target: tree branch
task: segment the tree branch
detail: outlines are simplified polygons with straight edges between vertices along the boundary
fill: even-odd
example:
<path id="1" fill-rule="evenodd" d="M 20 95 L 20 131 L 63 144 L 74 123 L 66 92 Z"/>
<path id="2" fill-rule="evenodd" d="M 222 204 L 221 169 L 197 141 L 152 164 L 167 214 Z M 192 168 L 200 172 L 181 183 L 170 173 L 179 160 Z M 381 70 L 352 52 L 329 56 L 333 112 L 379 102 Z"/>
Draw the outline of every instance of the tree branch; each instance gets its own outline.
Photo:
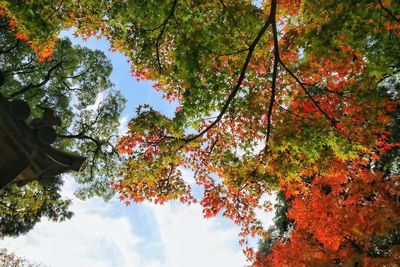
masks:
<path id="1" fill-rule="evenodd" d="M 86 70 L 81 72 L 81 73 L 71 76 L 66 76 L 64 77 L 63 75 L 63 78 L 68 79 L 75 79 L 85 75 L 91 70 L 89 68 L 87 69 Z"/>
<path id="2" fill-rule="evenodd" d="M 309 92 L 306 87 L 304 83 L 302 83 L 298 77 L 290 70 L 282 60 L 279 60 L 279 62 L 282 66 L 294 79 L 301 87 L 312 102 L 316 107 L 330 122 L 335 129 L 336 127 L 336 125 L 339 121 L 335 119 L 330 117 L 320 106 L 318 103 Z"/>
<path id="3" fill-rule="evenodd" d="M 13 49 L 17 48 L 20 43 L 20 42 L 18 39 L 15 44 L 12 46 L 4 50 L 0 50 L 0 54 L 3 54 L 11 52 Z"/>
<path id="4" fill-rule="evenodd" d="M 275 100 L 275 105 L 281 109 L 291 114 L 292 114 L 292 115 L 305 120 L 311 120 L 308 118 L 306 118 L 293 112 L 292 111 L 287 109 L 283 107 L 277 102 Z"/>
<path id="5" fill-rule="evenodd" d="M 64 0 L 61 0 L 61 1 L 57 8 L 46 18 L 46 22 L 61 8 L 63 4 Z"/>
<path id="6" fill-rule="evenodd" d="M 10 210 L 15 213 L 30 213 L 37 212 L 37 210 L 19 210 L 13 207 L 9 206 L 4 202 L 0 200 L 0 204 L 6 208 Z"/>
<path id="7" fill-rule="evenodd" d="M 167 24 L 170 19 L 174 14 L 177 2 L 177 0 L 174 0 L 173 5 L 169 14 L 166 18 L 162 24 L 160 33 L 159 34 L 156 41 L 156 46 L 157 62 L 159 70 L 160 71 L 162 71 L 163 70 L 160 59 L 160 43 L 162 36 L 163 35 Z"/>
<path id="8" fill-rule="evenodd" d="M 325 87 L 321 87 L 317 85 L 318 83 L 311 84 L 305 83 L 303 83 L 303 85 L 312 87 L 319 90 L 327 92 L 333 94 L 335 94 L 341 97 L 348 98 L 350 98 L 344 94 L 347 93 L 343 91 L 339 92 L 334 91 L 329 89 L 330 88 Z"/>
<path id="9" fill-rule="evenodd" d="M 224 8 L 228 8 L 227 7 L 223 1 L 224 0 L 219 0 L 219 1 Z"/>
<path id="10" fill-rule="evenodd" d="M 278 69 L 278 62 L 280 61 L 279 48 L 277 31 L 276 22 L 276 5 L 275 7 L 271 7 L 272 25 L 273 38 L 274 48 L 274 58 L 273 71 L 272 78 L 271 91 L 271 95 L 267 116 L 267 123 L 266 144 L 264 150 L 264 152 L 266 152 L 270 138 L 271 127 L 272 115 L 273 107 L 275 100 L 276 88 Z"/>
<path id="11" fill-rule="evenodd" d="M 61 66 L 63 62 L 61 61 L 49 69 L 43 81 L 37 84 L 30 84 L 26 86 L 20 90 L 8 96 L 11 98 L 21 95 L 34 88 L 37 88 L 44 85 L 45 84 L 50 80 L 52 72 L 54 71 Z"/>
<path id="12" fill-rule="evenodd" d="M 7 204 L 0 200 L 0 204 L 6 208 L 14 212 L 20 212 L 18 210 L 14 208 L 7 205 Z"/>
<path id="13" fill-rule="evenodd" d="M 227 56 L 239 54 L 245 52 L 249 50 L 249 48 L 245 48 L 237 50 L 237 51 L 221 53 L 218 53 L 206 47 L 206 51 L 207 50 L 211 53 L 219 57 L 223 56 Z"/>
<path id="14" fill-rule="evenodd" d="M 395 16 L 396 15 L 392 13 L 392 11 L 384 6 L 381 0 L 378 0 L 379 3 L 382 10 L 386 12 L 389 16 L 393 18 L 395 21 L 400 22 L 400 19 Z"/>
<path id="15" fill-rule="evenodd" d="M 103 142 L 99 140 L 94 138 L 95 137 L 90 136 L 80 133 L 79 134 L 71 135 L 69 135 L 57 134 L 57 137 L 61 138 L 72 139 L 89 140 L 96 144 L 99 147 L 103 145 L 104 144 Z"/>
<path id="16" fill-rule="evenodd" d="M 274 18 L 274 13 L 276 9 L 277 0 L 272 0 L 272 2 L 270 14 L 264 25 L 258 33 L 256 37 L 253 41 L 249 47 L 247 55 L 244 63 L 241 70 L 237 83 L 228 97 L 219 114 L 215 120 L 207 127 L 199 133 L 191 137 L 187 138 L 176 138 L 170 136 L 166 138 L 174 139 L 186 142 L 190 142 L 202 136 L 216 125 L 222 118 L 226 112 L 230 105 L 230 104 L 238 92 L 241 86 L 245 76 L 248 66 L 253 54 L 255 48 L 266 31 L 271 24 Z"/>

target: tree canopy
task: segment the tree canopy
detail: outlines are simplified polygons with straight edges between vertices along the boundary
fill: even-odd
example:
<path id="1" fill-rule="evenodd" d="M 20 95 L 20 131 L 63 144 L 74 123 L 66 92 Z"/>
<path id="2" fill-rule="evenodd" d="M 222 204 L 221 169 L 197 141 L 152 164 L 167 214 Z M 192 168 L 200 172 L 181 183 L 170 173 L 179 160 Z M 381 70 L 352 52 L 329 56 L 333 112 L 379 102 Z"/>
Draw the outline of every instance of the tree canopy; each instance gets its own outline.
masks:
<path id="1" fill-rule="evenodd" d="M 76 180 L 83 186 L 77 191 L 77 195 L 83 198 L 90 196 L 97 195 L 107 199 L 114 193 L 109 186 L 111 174 L 117 172 L 119 164 L 119 154 L 115 147 L 119 116 L 123 109 L 125 101 L 118 91 L 114 90 L 109 78 L 112 68 L 110 63 L 103 53 L 78 46 L 73 46 L 69 40 L 65 39 L 59 41 L 53 51 L 52 58 L 42 62 L 39 56 L 18 36 L 5 18 L 1 18 L 0 25 L 0 68 L 6 76 L 5 84 L 1 88 L 1 94 L 11 99 L 25 99 L 31 108 L 32 113 L 31 120 L 46 115 L 50 108 L 61 118 L 61 124 L 57 127 L 58 139 L 54 145 L 61 149 L 81 154 L 89 158 L 89 165 L 82 173 L 75 175 Z M 34 181 L 23 186 L 12 184 L 0 191 L 0 236 L 16 236 L 30 230 L 44 216 L 54 221 L 61 221 L 71 217 L 73 213 L 68 210 L 71 201 L 62 199 L 60 193 L 62 182 L 60 176 L 49 179 Z"/>
<path id="2" fill-rule="evenodd" d="M 123 201 L 152 201 L 158 203 L 174 200 L 191 203 L 199 200 L 206 218 L 221 214 L 241 226 L 241 236 L 268 235 L 255 214 L 256 209 L 270 210 L 270 203 L 260 202 L 266 193 L 281 190 L 291 202 L 286 215 L 295 222 L 286 239 L 279 239 L 272 249 L 273 260 L 256 264 L 271 262 L 276 266 L 308 266 L 312 262 L 319 266 L 330 264 L 371 264 L 371 258 L 381 258 L 391 264 L 398 261 L 398 238 L 400 212 L 396 197 L 399 193 L 399 173 L 378 165 L 387 157 L 398 158 L 398 128 L 393 127 L 398 116 L 399 93 L 397 83 L 400 64 L 400 2 L 393 0 L 359 1 L 274 0 L 258 1 L 241 0 L 185 1 L 174 0 L 164 1 L 62 1 L 58 3 L 44 1 L 1 1 L 4 13 L 10 16 L 18 34 L 32 41 L 31 46 L 45 58 L 59 31 L 64 28 L 76 27 L 76 34 L 85 38 L 95 35 L 107 38 L 113 48 L 128 56 L 132 64 L 132 74 L 140 79 L 153 80 L 155 89 L 162 91 L 166 100 L 179 102 L 174 118 L 169 118 L 147 106 L 139 107 L 137 116 L 129 122 L 129 130 L 119 141 L 119 150 L 127 155 L 123 171 L 113 184 Z M 202 199 L 193 198 L 191 186 L 182 176 L 182 168 L 193 170 L 195 183 L 205 189 Z M 388 247 L 385 253 L 375 253 L 373 245 L 383 241 Z M 248 256 L 252 257 L 252 251 L 247 249 Z M 385 242 L 392 237 L 397 241 Z"/>

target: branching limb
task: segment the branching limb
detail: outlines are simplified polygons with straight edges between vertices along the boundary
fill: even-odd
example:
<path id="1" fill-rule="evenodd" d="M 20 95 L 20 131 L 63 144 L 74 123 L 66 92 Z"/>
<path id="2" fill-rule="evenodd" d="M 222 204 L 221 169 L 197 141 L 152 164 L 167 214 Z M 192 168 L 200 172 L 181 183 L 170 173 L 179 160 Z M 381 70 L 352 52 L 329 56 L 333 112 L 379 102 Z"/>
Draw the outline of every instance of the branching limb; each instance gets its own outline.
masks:
<path id="1" fill-rule="evenodd" d="M 88 151 L 92 154 L 91 157 L 89 170 L 90 176 L 93 180 L 95 177 L 95 169 L 98 169 L 97 164 L 98 158 L 102 155 L 107 155 L 108 152 L 102 150 L 107 147 L 111 147 L 111 153 L 118 156 L 119 159 L 120 157 L 115 147 L 111 142 L 111 138 L 114 136 L 110 136 L 107 140 L 101 140 L 91 136 L 84 134 L 78 133 L 80 134 L 70 135 L 66 135 L 58 134 L 57 136 L 60 138 L 70 139 L 85 140 L 92 142 L 95 146 L 92 150 Z M 108 167 L 108 162 L 109 161 L 105 160 L 105 163 Z M 107 166 L 106 171 L 110 170 Z"/>
<path id="2" fill-rule="evenodd" d="M 44 85 L 50 80 L 52 72 L 53 72 L 61 66 L 63 62 L 61 61 L 59 62 L 49 69 L 45 77 L 40 83 L 36 84 L 29 84 L 20 90 L 8 96 L 11 98 L 21 95 L 32 89 L 40 87 Z"/>
<path id="3" fill-rule="evenodd" d="M 272 23 L 274 18 L 274 14 L 276 11 L 277 0 L 273 0 L 272 2 L 270 14 L 268 18 L 263 26 L 249 47 L 247 55 L 244 63 L 241 70 L 237 83 L 228 97 L 219 114 L 215 120 L 207 127 L 203 130 L 197 134 L 191 137 L 187 138 L 183 138 L 167 137 L 172 139 L 181 140 L 179 141 L 189 142 L 193 141 L 202 136 L 216 125 L 222 118 L 228 109 L 231 103 L 235 97 L 241 87 L 243 81 L 245 77 L 246 72 L 254 51 L 257 45 L 268 28 Z"/>
<path id="4" fill-rule="evenodd" d="M 67 135 L 59 134 L 56 136 L 60 138 L 71 139 L 88 140 L 92 141 L 94 143 L 99 147 L 100 147 L 104 144 L 103 142 L 99 140 L 94 138 L 94 137 L 83 134 Z"/>
<path id="5" fill-rule="evenodd" d="M 392 11 L 384 6 L 381 0 L 378 0 L 380 5 L 381 9 L 386 12 L 389 16 L 395 20 L 395 21 L 400 22 L 400 18 L 398 18 L 395 16 L 396 15 L 392 13 Z"/>
<path id="6" fill-rule="evenodd" d="M 22 64 L 17 67 L 18 68 L 14 67 L 8 70 L 4 70 L 5 75 L 26 74 L 27 74 L 37 71 L 37 66 L 31 64 L 35 61 L 35 57 L 31 56 L 28 62 Z"/>
<path id="7" fill-rule="evenodd" d="M 273 106 L 275 102 L 276 87 L 277 81 L 278 68 L 278 64 L 280 60 L 279 50 L 278 39 L 276 21 L 275 17 L 276 13 L 276 5 L 275 7 L 271 7 L 272 25 L 273 38 L 274 48 L 274 56 L 273 71 L 272 75 L 271 94 L 270 101 L 268 109 L 267 118 L 267 123 L 266 144 L 264 152 L 266 150 L 269 142 L 271 129 L 272 116 Z"/>
<path id="8" fill-rule="evenodd" d="M 13 49 L 17 48 L 20 43 L 20 42 L 18 39 L 15 44 L 8 48 L 4 50 L 0 50 L 0 54 L 3 54 L 11 52 Z"/>
<path id="9" fill-rule="evenodd" d="M 161 26 L 161 30 L 157 38 L 156 43 L 156 50 L 158 67 L 161 72 L 163 70 L 160 58 L 160 45 L 161 39 L 165 31 L 165 29 L 170 19 L 174 14 L 176 8 L 177 2 L 177 0 L 174 0 L 173 5 L 171 11 L 164 21 Z"/>
<path id="10" fill-rule="evenodd" d="M 306 87 L 304 83 L 302 83 L 300 79 L 290 70 L 282 60 L 279 60 L 280 65 L 286 70 L 289 75 L 293 77 L 293 78 L 301 87 L 304 91 L 308 97 L 319 111 L 329 120 L 332 125 L 332 126 L 336 128 L 336 126 L 339 121 L 335 119 L 330 117 L 320 106 L 318 103 L 310 93 Z"/>
<path id="11" fill-rule="evenodd" d="M 64 0 L 61 0 L 60 4 L 58 5 L 56 9 L 54 9 L 54 10 L 46 19 L 46 23 L 57 11 L 58 13 L 58 10 L 62 7 Z"/>

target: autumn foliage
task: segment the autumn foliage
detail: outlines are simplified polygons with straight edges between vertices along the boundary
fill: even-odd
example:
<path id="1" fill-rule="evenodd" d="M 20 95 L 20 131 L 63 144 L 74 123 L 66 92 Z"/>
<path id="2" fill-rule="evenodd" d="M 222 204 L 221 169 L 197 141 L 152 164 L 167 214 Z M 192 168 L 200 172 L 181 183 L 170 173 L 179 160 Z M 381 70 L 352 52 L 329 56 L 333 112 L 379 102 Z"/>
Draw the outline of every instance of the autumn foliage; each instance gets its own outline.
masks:
<path id="1" fill-rule="evenodd" d="M 0 18 L 5 17 L 9 19 L 9 29 L 15 33 L 15 38 L 20 41 L 27 41 L 30 47 L 39 55 L 38 60 L 40 62 L 47 60 L 49 60 L 55 48 L 57 43 L 56 37 L 47 39 L 46 42 L 42 42 L 36 41 L 32 37 L 28 29 L 20 25 L 14 17 L 7 11 L 6 7 L 7 6 L 0 2 Z"/>
<path id="2" fill-rule="evenodd" d="M 161 204 L 171 200 L 201 204 L 205 218 L 222 215 L 232 220 L 241 227 L 241 244 L 247 246 L 247 237 L 257 235 L 267 239 L 268 233 L 256 216 L 256 210 L 271 211 L 271 203 L 261 201 L 267 193 L 283 191 L 289 206 L 287 217 L 294 222 L 292 229 L 287 229 L 286 237 L 277 239 L 268 255 L 258 252 L 254 266 L 328 266 L 338 264 L 349 266 L 376 266 L 399 263 L 399 204 L 396 200 L 400 192 L 398 168 L 378 167 L 387 158 L 395 159 L 398 155 L 398 129 L 400 34 L 400 2 L 393 0 L 361 1 L 272 0 L 260 1 L 258 6 L 252 1 L 185 1 L 171 0 L 160 3 L 138 1 L 102 2 L 88 0 L 79 2 L 65 0 L 54 14 L 46 3 L 38 9 L 60 28 L 49 28 L 50 34 L 66 27 L 77 26 L 77 34 L 85 38 L 96 35 L 110 40 L 112 51 L 119 51 L 128 56 L 132 65 L 132 74 L 138 78 L 152 80 L 156 90 L 163 92 L 165 99 L 178 104 L 175 116 L 170 118 L 148 106 L 138 107 L 137 116 L 129 122 L 129 131 L 119 140 L 118 149 L 126 155 L 125 168 L 111 183 L 125 203 L 149 201 Z M 8 2 L 8 11 L 28 29 L 21 8 Z M 182 173 L 193 172 L 191 184 Z M 194 187 L 201 188 L 202 196 L 196 196 Z M 248 248 L 244 250 L 251 259 L 253 251 Z"/>
<path id="3" fill-rule="evenodd" d="M 325 175 L 316 175 L 304 184 L 294 184 L 290 186 L 301 186 L 302 190 L 290 189 L 286 186 L 281 189 L 287 192 L 292 191 L 296 193 L 286 195 L 291 205 L 287 215 L 296 224 L 291 231 L 289 240 L 279 239 L 275 243 L 269 256 L 259 253 L 254 266 L 335 266 L 335 264 L 343 264 L 347 266 L 383 266 L 383 264 L 394 264 L 399 262 L 400 258 L 398 242 L 398 235 L 400 219 L 400 208 L 396 198 L 400 193 L 398 185 L 400 177 L 388 175 L 378 171 L 374 172 L 370 170 L 371 158 L 362 160 L 357 159 L 347 162 L 337 160 L 332 163 L 330 172 Z"/>

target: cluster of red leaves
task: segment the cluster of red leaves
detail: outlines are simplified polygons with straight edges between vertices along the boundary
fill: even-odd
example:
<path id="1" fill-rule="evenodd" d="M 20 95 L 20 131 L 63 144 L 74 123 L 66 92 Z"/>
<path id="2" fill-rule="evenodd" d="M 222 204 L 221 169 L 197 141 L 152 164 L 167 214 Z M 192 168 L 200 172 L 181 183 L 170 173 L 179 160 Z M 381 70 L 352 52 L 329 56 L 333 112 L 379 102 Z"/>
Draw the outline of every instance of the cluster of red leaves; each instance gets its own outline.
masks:
<path id="1" fill-rule="evenodd" d="M 274 245 L 270 256 L 265 256 L 261 253 L 257 254 L 253 267 L 270 266 L 333 266 L 340 263 L 346 266 L 353 266 L 357 263 L 363 266 L 381 266 L 385 264 L 393 264 L 400 261 L 400 246 L 392 246 L 388 257 L 371 257 L 370 253 L 373 248 L 372 238 L 383 238 L 397 229 L 400 224 L 400 206 L 396 198 L 400 195 L 400 176 L 386 175 L 381 172 L 376 172 L 370 169 L 377 158 L 374 153 L 349 161 L 336 160 L 330 164 L 330 172 L 315 176 L 310 183 L 299 182 L 288 184 L 281 184 L 281 189 L 287 192 L 286 196 L 290 202 L 288 217 L 295 222 L 295 228 L 291 231 L 289 240 L 278 240 Z M 387 138 L 384 134 L 378 143 L 377 152 L 380 156 L 399 144 L 385 142 Z"/>
<path id="2" fill-rule="evenodd" d="M 38 56 L 38 62 L 42 62 L 46 60 L 51 60 L 51 56 L 57 43 L 56 39 L 50 41 L 45 44 L 40 44 L 31 40 L 31 36 L 19 26 L 17 20 L 9 15 L 5 7 L 0 4 L 0 17 L 4 17 L 8 18 L 8 25 L 11 31 L 15 32 L 15 37 L 17 40 L 26 42 L 35 52 Z"/>

